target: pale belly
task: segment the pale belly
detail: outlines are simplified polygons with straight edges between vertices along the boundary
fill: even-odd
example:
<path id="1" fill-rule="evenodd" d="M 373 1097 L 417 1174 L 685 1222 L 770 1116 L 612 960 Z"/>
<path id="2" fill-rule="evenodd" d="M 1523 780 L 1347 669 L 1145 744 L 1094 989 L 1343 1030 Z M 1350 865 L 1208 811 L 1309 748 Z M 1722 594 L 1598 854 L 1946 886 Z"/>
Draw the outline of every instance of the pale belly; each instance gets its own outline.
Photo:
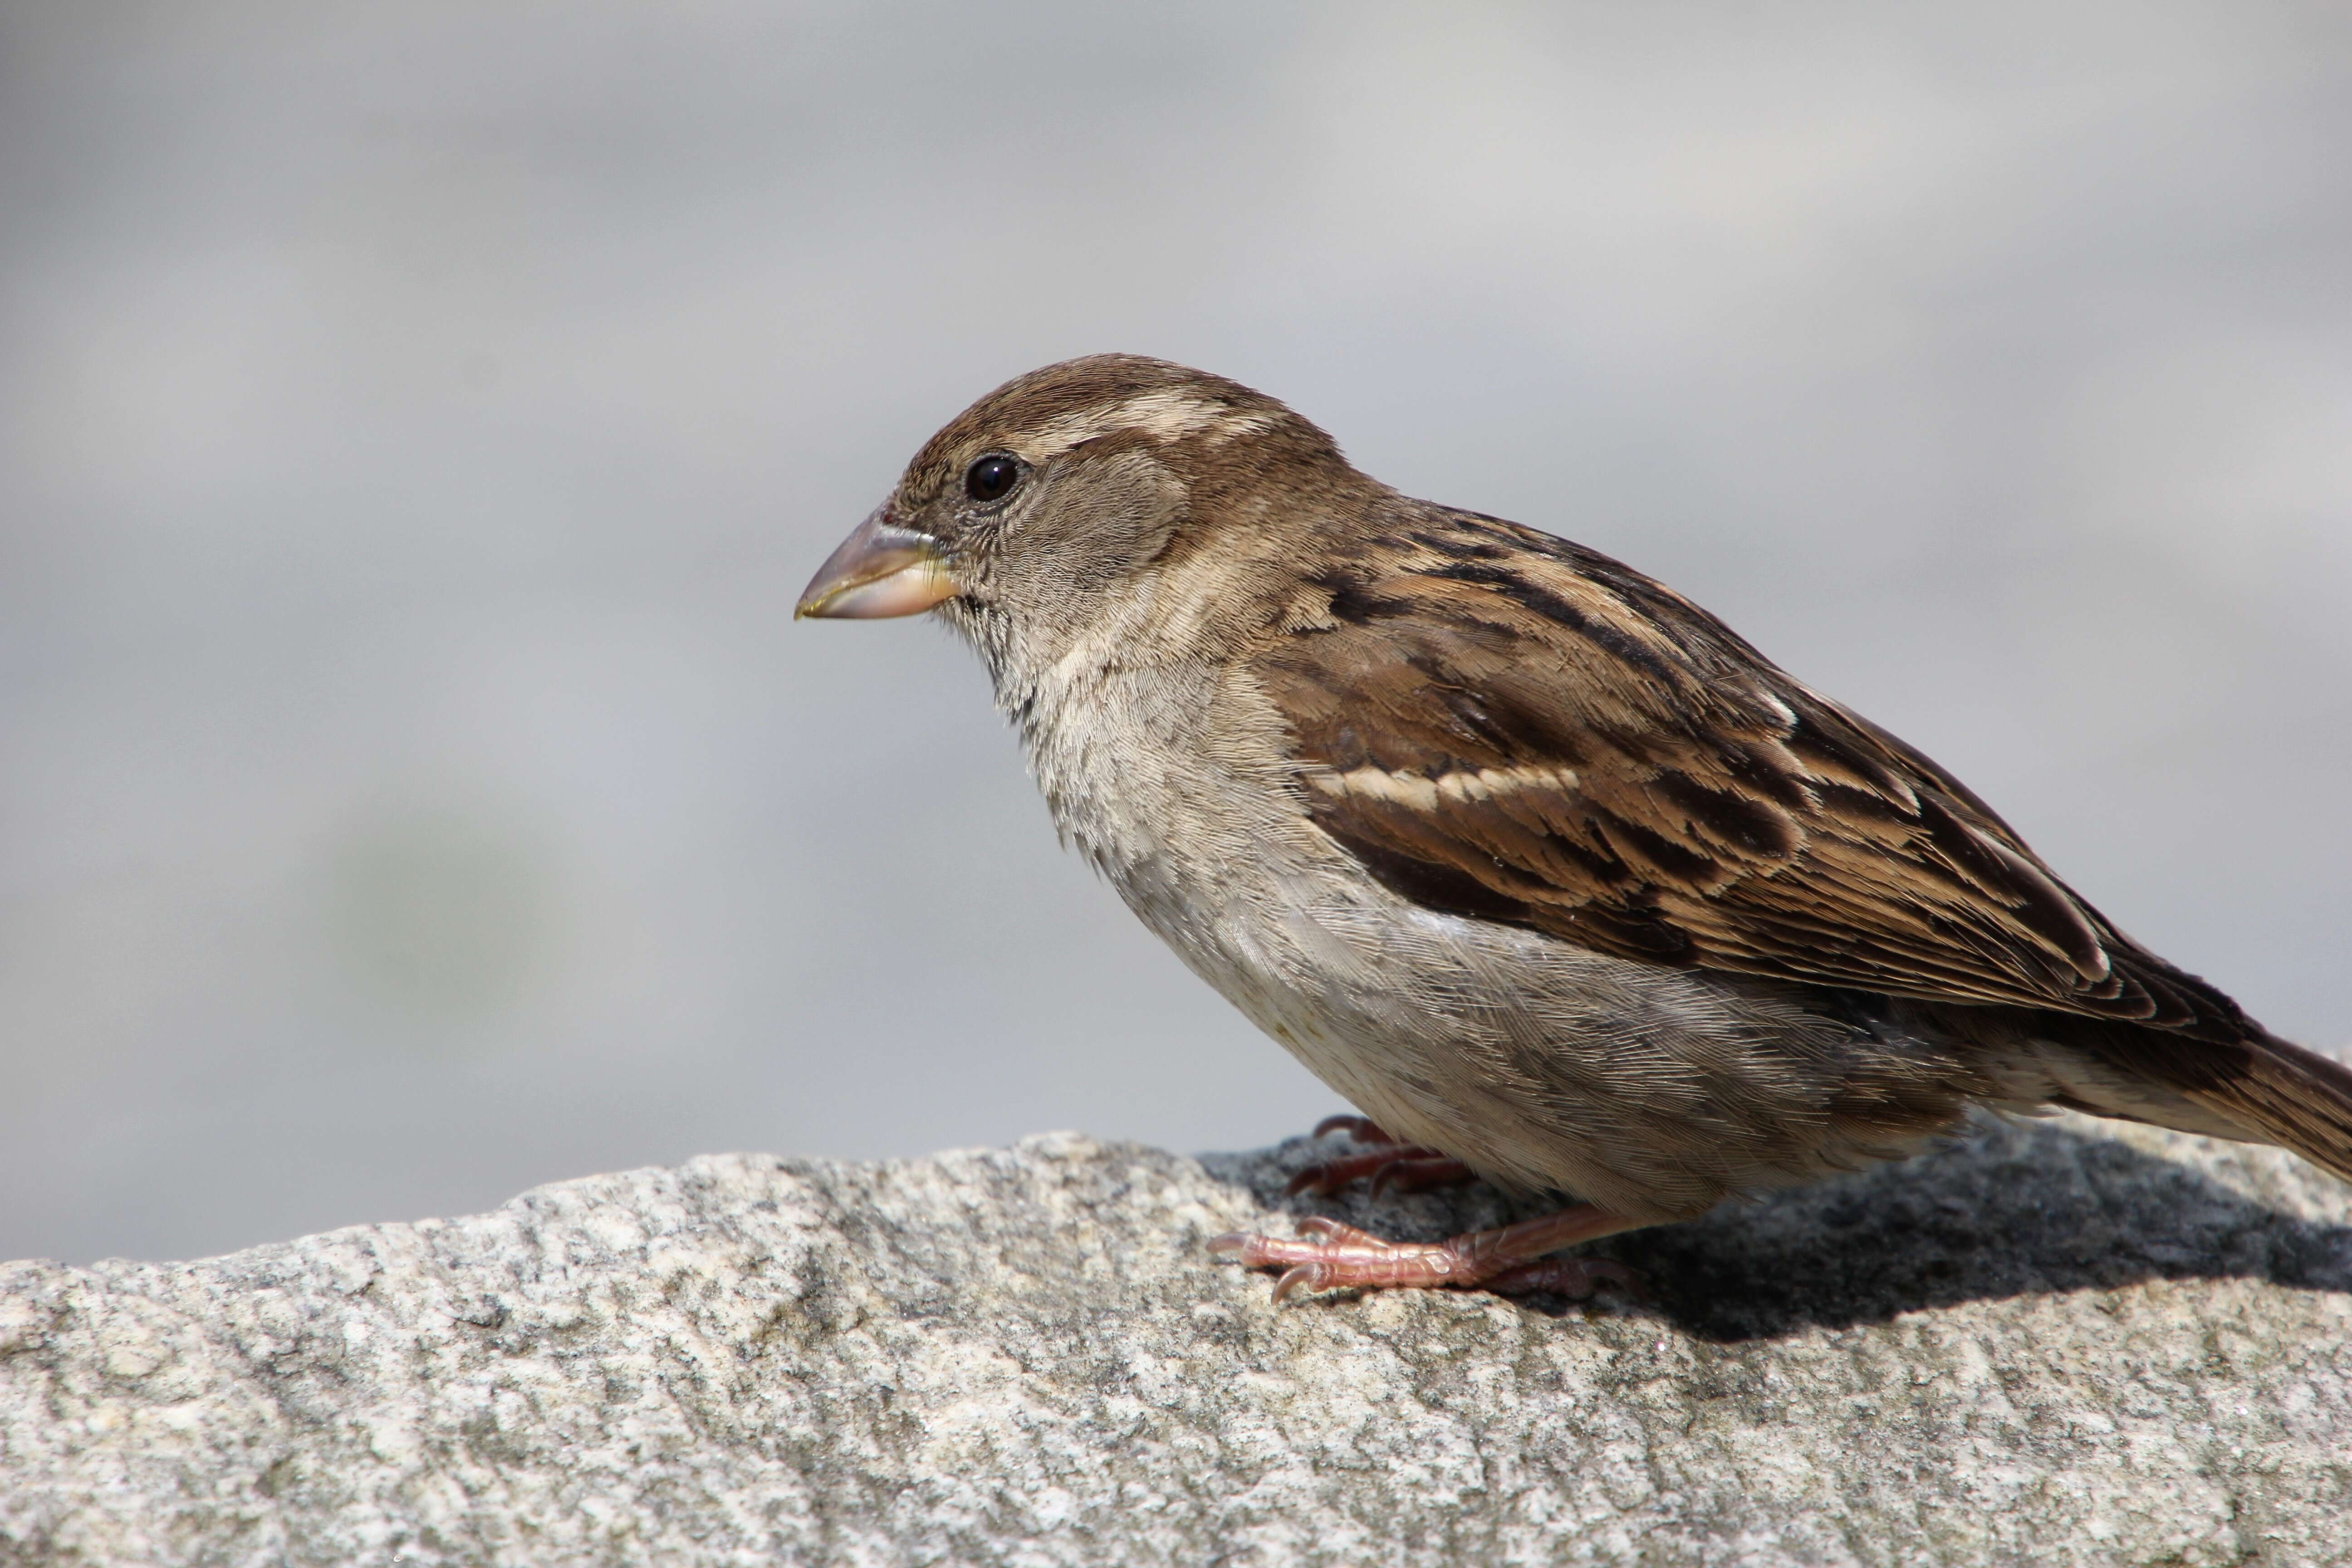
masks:
<path id="1" fill-rule="evenodd" d="M 1441 1150 L 1507 1187 L 1571 1193 L 1634 1216 L 1686 1217 L 1729 1195 L 1798 1182 L 1872 1155 L 1903 1152 L 1952 1123 L 1963 1109 L 1945 1054 L 1924 1042 L 1874 1037 L 1807 1009 L 1791 992 L 1589 953 L 1538 934 L 1412 906 L 1343 868 L 1280 870 L 1265 860 L 1172 899 L 1173 888 L 1139 888 L 1129 902 L 1189 965 L 1340 1096 L 1395 1136 Z M 1838 1107 L 1860 1074 L 1900 1079 L 1920 1092 L 1906 1124 L 1861 1130 L 1841 1125 Z"/>

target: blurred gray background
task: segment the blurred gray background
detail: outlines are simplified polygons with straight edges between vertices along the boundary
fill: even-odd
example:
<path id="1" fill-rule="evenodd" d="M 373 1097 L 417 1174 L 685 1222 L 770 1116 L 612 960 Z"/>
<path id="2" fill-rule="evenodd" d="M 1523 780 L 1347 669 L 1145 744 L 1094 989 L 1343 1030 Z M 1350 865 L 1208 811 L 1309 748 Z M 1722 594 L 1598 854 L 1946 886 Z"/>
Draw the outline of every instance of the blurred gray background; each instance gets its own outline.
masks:
<path id="1" fill-rule="evenodd" d="M 2352 1039 L 2352 15 L 2344 5 L 1109 6 L 16 4 L 0 16 L 0 1256 L 190 1256 L 344 1223 L 484 1208 L 536 1182 L 730 1148 L 877 1157 L 1070 1127 L 1186 1148 L 1251 1145 L 1300 1129 L 1338 1103 L 1160 950 L 1055 841 L 968 656 L 928 625 L 792 625 L 796 589 L 933 427 L 1006 375 L 1078 352 L 1133 349 L 1214 367 L 1288 399 L 1393 484 L 1577 537 L 1669 579 L 1793 668 L 1953 765 L 2121 925 L 2305 1039 Z"/>

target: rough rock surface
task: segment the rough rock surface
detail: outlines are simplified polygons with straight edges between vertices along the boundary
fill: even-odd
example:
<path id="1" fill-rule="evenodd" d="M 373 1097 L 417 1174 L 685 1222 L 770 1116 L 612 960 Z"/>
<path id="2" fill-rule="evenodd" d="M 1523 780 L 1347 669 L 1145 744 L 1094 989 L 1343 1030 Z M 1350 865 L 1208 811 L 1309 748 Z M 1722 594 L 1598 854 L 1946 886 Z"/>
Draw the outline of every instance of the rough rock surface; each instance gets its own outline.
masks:
<path id="1" fill-rule="evenodd" d="M 2099 1123 L 1990 1126 L 1940 1152 L 1602 1247 L 1648 1275 L 1650 1300 L 1522 1304 L 1444 1291 L 1271 1303 L 1267 1279 L 1210 1262 L 1202 1241 L 1233 1226 L 1288 1223 L 1279 1184 L 1307 1147 L 1200 1160 L 1054 1135 L 1003 1150 L 866 1167 L 740 1155 L 565 1183 L 477 1217 L 353 1229 L 196 1263 L 0 1268 L 0 1563 L 2329 1563 L 2352 1562 L 2352 1192 L 2279 1154 Z M 1444 1197 L 1296 1204 L 1422 1236 L 1499 1216 L 1501 1200 L 1476 1190 Z"/>

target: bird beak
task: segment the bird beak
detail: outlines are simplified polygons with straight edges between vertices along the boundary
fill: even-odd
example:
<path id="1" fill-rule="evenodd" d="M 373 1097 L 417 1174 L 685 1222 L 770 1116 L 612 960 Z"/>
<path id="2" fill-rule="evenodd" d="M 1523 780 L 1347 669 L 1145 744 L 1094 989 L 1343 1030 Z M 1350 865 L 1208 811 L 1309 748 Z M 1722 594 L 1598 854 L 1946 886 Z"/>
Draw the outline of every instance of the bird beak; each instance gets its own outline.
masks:
<path id="1" fill-rule="evenodd" d="M 888 521 L 887 509 L 877 509 L 845 540 L 817 571 L 796 605 L 795 618 L 886 618 L 919 614 L 954 595 L 960 589 L 948 574 L 945 557 L 936 540 Z"/>

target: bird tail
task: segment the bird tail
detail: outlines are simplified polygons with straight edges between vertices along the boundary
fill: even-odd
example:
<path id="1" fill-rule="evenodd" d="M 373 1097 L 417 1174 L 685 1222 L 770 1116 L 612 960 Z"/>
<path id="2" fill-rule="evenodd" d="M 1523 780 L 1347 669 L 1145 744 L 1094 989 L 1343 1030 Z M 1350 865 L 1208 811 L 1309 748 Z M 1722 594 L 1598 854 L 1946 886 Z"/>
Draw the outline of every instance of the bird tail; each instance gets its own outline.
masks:
<path id="1" fill-rule="evenodd" d="M 2282 1146 L 2347 1182 L 2352 1182 L 2352 1069 L 2330 1058 L 2266 1034 L 2248 1041 L 2244 1058 L 2208 1083 L 2183 1086 L 2186 1095 L 2242 1126 L 2263 1140 Z"/>
<path id="2" fill-rule="evenodd" d="M 2241 1015 L 2228 1032 L 2196 1034 L 2145 1025 L 2042 1014 L 2021 1052 L 2007 1058 L 2014 1078 L 1996 1068 L 1994 1077 L 2016 1098 L 2196 1133 L 2282 1146 L 2347 1183 L 2352 1183 L 2352 1068 L 2272 1035 Z"/>
<path id="3" fill-rule="evenodd" d="M 2147 1026 L 2095 1026 L 2074 1034 L 2072 1061 L 2045 1059 L 2057 1084 L 2049 1100 L 2079 1110 L 2196 1132 L 2279 1145 L 2352 1184 L 2352 1069 L 2325 1056 L 2273 1036 L 2248 1021 L 2234 1039 L 2218 1040 Z"/>

